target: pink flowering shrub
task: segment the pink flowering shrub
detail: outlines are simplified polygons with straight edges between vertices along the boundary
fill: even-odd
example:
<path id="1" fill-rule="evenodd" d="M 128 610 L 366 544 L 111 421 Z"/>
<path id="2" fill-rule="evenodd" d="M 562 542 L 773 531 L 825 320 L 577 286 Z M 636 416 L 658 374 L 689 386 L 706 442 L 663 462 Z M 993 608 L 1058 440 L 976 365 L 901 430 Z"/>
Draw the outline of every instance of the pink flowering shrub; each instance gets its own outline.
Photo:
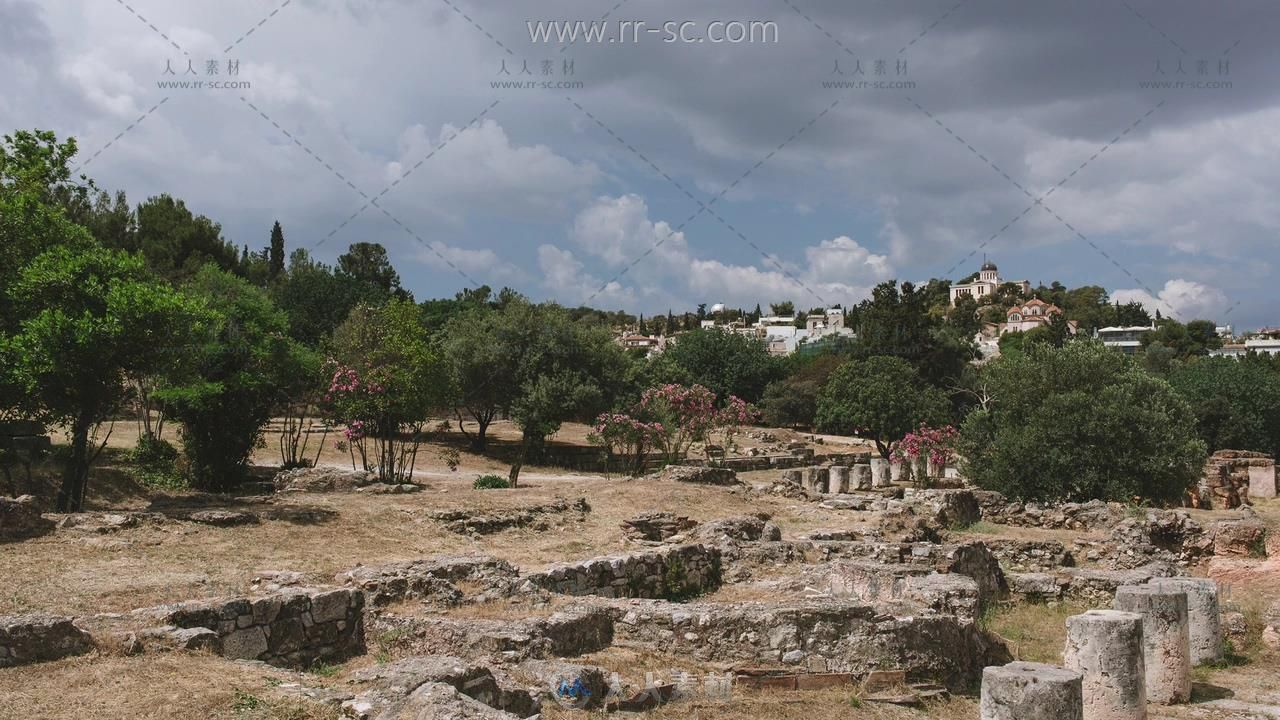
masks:
<path id="1" fill-rule="evenodd" d="M 935 467 L 943 468 L 955 459 L 955 447 L 959 434 L 955 426 L 947 425 L 935 428 L 923 423 L 916 430 L 908 433 L 894 445 L 890 460 L 897 462 L 901 462 L 909 458 L 927 458 Z"/>
<path id="2" fill-rule="evenodd" d="M 609 454 L 622 456 L 625 470 L 635 475 L 642 471 L 645 455 L 652 450 L 660 453 L 666 462 L 674 462 L 686 456 L 693 443 L 710 439 L 714 432 L 723 431 L 728 445 L 743 425 L 754 421 L 758 414 L 752 406 L 737 397 L 730 396 L 724 408 L 717 409 L 715 393 L 700 385 L 687 386 L 669 384 L 647 389 L 636 404 L 628 413 L 604 413 L 598 417 L 588 438 L 593 443 L 604 447 Z"/>

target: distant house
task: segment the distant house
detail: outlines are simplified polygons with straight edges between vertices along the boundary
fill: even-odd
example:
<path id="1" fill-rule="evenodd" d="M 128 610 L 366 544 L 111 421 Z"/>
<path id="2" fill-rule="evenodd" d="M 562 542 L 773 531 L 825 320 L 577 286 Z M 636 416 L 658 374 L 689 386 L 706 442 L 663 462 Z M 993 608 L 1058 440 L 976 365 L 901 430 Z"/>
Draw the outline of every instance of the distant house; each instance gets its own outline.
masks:
<path id="1" fill-rule="evenodd" d="M 986 260 L 980 269 L 978 279 L 969 283 L 953 284 L 950 289 L 950 302 L 953 307 L 961 297 L 968 296 L 979 302 L 995 295 L 998 287 L 1006 282 L 1000 278 L 996 264 Z M 1014 282 L 1024 295 L 1029 295 L 1031 290 L 1030 281 L 1023 280 Z"/>
<path id="2" fill-rule="evenodd" d="M 1136 354 L 1142 345 L 1141 337 L 1154 330 L 1154 326 L 1131 326 L 1125 327 L 1113 326 L 1096 329 L 1095 337 L 1102 341 L 1105 346 L 1111 347 L 1127 354 Z"/>
<path id="3" fill-rule="evenodd" d="M 1251 352 L 1269 355 L 1280 355 L 1280 338 L 1254 335 L 1248 338 L 1242 343 L 1225 344 L 1222 348 L 1210 351 L 1209 356 L 1241 358 Z"/>
<path id="4" fill-rule="evenodd" d="M 664 349 L 665 343 L 664 338 L 637 334 L 627 334 L 617 339 L 619 343 L 624 349 L 631 350 L 644 350 L 649 354 L 654 354 L 660 352 Z"/>
<path id="5" fill-rule="evenodd" d="M 1011 332 L 1026 332 L 1036 328 L 1049 325 L 1054 317 L 1063 315 L 1062 309 L 1053 304 L 1034 298 L 1021 305 L 1009 308 L 1006 314 L 1006 322 L 999 325 L 999 335 Z M 1070 333 L 1074 334 L 1077 330 L 1078 322 L 1069 319 L 1067 323 Z"/>

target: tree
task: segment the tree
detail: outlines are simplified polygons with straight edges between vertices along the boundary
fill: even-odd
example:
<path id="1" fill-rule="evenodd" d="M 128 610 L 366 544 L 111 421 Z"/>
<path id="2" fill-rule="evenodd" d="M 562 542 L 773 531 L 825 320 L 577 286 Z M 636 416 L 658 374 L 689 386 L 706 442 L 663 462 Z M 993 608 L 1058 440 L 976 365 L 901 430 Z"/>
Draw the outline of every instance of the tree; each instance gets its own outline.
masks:
<path id="1" fill-rule="evenodd" d="M 520 470 L 534 448 L 539 446 L 567 420 L 590 418 L 612 405 L 617 390 L 622 386 L 628 361 L 607 327 L 588 321 L 573 322 L 563 308 L 553 304 L 533 305 L 521 302 L 510 305 L 501 312 L 510 313 L 511 334 L 501 341 L 521 350 L 511 378 L 515 392 L 510 408 L 511 418 L 522 431 L 521 445 L 509 473 L 511 487 L 517 486 Z"/>
<path id="2" fill-rule="evenodd" d="M 648 373 L 650 385 L 668 384 L 703 385 L 722 399 L 732 395 L 750 402 L 759 402 L 767 385 L 782 375 L 780 363 L 768 353 L 762 341 L 720 328 L 706 328 L 688 332 L 651 362 Z"/>
<path id="3" fill-rule="evenodd" d="M 61 247 L 45 252 L 23 268 L 8 295 L 22 323 L 15 335 L 0 339 L 0 351 L 13 383 L 24 390 L 31 413 L 43 420 L 68 426 L 72 448 L 57 501 L 60 512 L 82 510 L 89 468 L 100 449 L 90 449 L 90 432 L 115 411 L 124 396 L 127 377 L 159 372 L 181 365 L 210 319 L 200 304 L 147 275 L 142 258 L 99 247 L 80 249 Z"/>
<path id="4" fill-rule="evenodd" d="M 380 307 L 358 306 L 334 334 L 334 360 L 329 369 L 332 378 L 324 399 L 327 415 L 336 422 L 347 425 L 345 433 L 354 457 L 357 453 L 365 470 L 375 472 L 384 483 L 411 483 L 419 449 L 425 438 L 426 425 L 434 410 L 441 408 L 446 400 L 448 374 L 438 353 L 433 349 L 418 306 L 408 300 L 394 300 Z M 456 456 L 446 453 L 446 462 L 456 468 Z"/>
<path id="5" fill-rule="evenodd" d="M 334 331 L 348 316 L 353 308 L 362 302 L 375 305 L 384 303 L 387 298 L 385 294 L 344 274 L 335 274 L 330 267 L 311 258 L 307 250 L 300 248 L 291 253 L 289 267 L 284 276 L 270 286 L 269 292 L 273 300 L 289 317 L 290 336 L 311 347 L 316 347 Z"/>
<path id="6" fill-rule="evenodd" d="M 1217 335 L 1215 323 L 1207 320 L 1193 320 L 1184 325 L 1171 317 L 1158 320 L 1156 329 L 1143 335 L 1141 341 L 1145 349 L 1155 342 L 1173 350 L 1175 359 L 1185 359 L 1190 357 L 1207 355 L 1209 351 L 1222 347 L 1222 339 Z"/>
<path id="7" fill-rule="evenodd" d="M 401 287 L 399 276 L 391 263 L 385 247 L 378 243 L 359 242 L 350 245 L 348 251 L 338 258 L 338 272 L 345 275 L 386 295 L 405 299 L 411 296 Z"/>
<path id="8" fill-rule="evenodd" d="M 1195 414 L 1199 436 L 1211 451 L 1227 448 L 1280 454 L 1280 370 L 1256 359 L 1202 358 L 1173 369 L 1168 378 L 1171 385 L 1191 406 Z"/>
<path id="9" fill-rule="evenodd" d="M 523 348 L 519 345 L 526 333 L 523 323 L 531 319 L 523 306 L 509 312 L 495 310 L 485 307 L 474 307 L 451 319 L 441 335 L 441 350 L 450 374 L 453 406 L 460 430 L 468 436 L 473 450 L 484 451 L 487 445 L 487 428 L 500 414 L 509 410 L 518 392 L 516 384 Z M 478 425 L 475 435 L 470 435 L 463 424 L 465 411 Z"/>
<path id="10" fill-rule="evenodd" d="M 793 315 L 795 311 L 795 307 L 793 302 L 788 300 L 770 304 L 770 314 L 775 317 L 780 317 Z"/>
<path id="11" fill-rule="evenodd" d="M 853 326 L 857 333 L 854 356 L 863 359 L 878 356 L 892 356 L 902 358 L 912 365 L 924 380 L 937 387 L 948 387 L 955 384 L 963 374 L 968 362 L 976 357 L 977 349 L 970 335 L 930 314 L 931 303 L 940 297 L 943 286 L 935 285 L 918 290 L 910 283 L 902 283 L 900 287 L 895 281 L 886 281 L 873 288 L 872 297 L 859 304 Z"/>
<path id="12" fill-rule="evenodd" d="M 277 279 L 285 270 L 285 243 L 282 228 L 279 221 L 275 221 L 271 230 L 269 250 L 269 275 L 272 280 Z"/>
<path id="13" fill-rule="evenodd" d="M 763 420 L 766 424 L 776 427 L 813 427 L 817 411 L 818 396 L 832 374 L 847 358 L 838 355 L 826 353 L 806 358 L 797 370 L 785 378 L 771 383 L 765 389 L 760 405 Z"/>
<path id="14" fill-rule="evenodd" d="M 892 444 L 922 424 L 944 425 L 950 420 L 950 406 L 946 395 L 940 390 L 923 383 L 918 373 L 904 359 L 885 356 L 876 356 L 861 360 L 852 360 L 835 370 L 818 397 L 816 423 L 819 430 L 838 434 L 864 436 L 872 439 L 882 457 L 889 458 Z"/>
<path id="15" fill-rule="evenodd" d="M 172 417 L 181 423 L 182 444 L 194 486 L 215 492 L 233 489 L 245 479 L 250 455 L 261 443 L 263 429 L 279 400 L 277 389 L 289 385 L 306 372 L 288 335 L 288 317 L 272 303 L 266 292 L 212 265 L 207 265 L 197 272 L 185 288 L 217 313 L 217 323 L 207 341 L 192 350 L 193 375 L 174 378 L 154 394 L 166 404 Z"/>
<path id="16" fill-rule="evenodd" d="M 201 215 L 194 215 L 181 200 L 163 194 L 141 203 L 136 210 L 136 246 L 146 259 L 148 268 L 168 279 L 181 280 L 192 276 L 209 262 L 226 271 L 234 271 L 240 266 L 235 245 L 222 238 L 220 225 Z"/>
<path id="17" fill-rule="evenodd" d="M 1189 405 L 1165 382 L 1136 367 L 1131 359 L 1095 341 L 1077 340 L 1058 348 L 1044 342 L 1025 347 L 1025 354 L 1001 357 L 979 370 L 992 401 L 968 414 L 962 426 L 960 448 L 966 474 L 981 486 L 1020 500 L 1055 501 L 1100 499 L 1122 501 L 1176 502 L 1201 473 L 1206 449 L 1195 433 L 1195 418 Z"/>

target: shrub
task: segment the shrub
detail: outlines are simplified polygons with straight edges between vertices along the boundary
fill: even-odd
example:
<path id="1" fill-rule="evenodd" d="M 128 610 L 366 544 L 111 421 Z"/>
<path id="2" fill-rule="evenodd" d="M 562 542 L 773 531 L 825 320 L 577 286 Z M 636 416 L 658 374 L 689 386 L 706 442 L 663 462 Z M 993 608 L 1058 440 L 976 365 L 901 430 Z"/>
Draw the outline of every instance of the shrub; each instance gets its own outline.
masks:
<path id="1" fill-rule="evenodd" d="M 1206 454 L 1205 444 L 1196 437 L 1195 417 L 1189 405 L 1163 380 L 1148 374 L 1126 357 L 1094 341 L 1079 340 L 1060 348 L 1035 344 L 1023 356 L 1003 357 L 985 366 L 981 372 L 993 399 L 986 408 L 972 412 L 963 423 L 958 451 L 964 459 L 964 472 L 981 486 L 1020 500 L 1049 501 L 1083 501 L 1098 499 L 1131 502 L 1138 499 L 1159 503 L 1177 502 L 1200 474 Z"/>
<path id="2" fill-rule="evenodd" d="M 508 489 L 510 486 L 508 480 L 501 476 L 494 474 L 485 474 L 477 477 L 473 485 L 474 489 Z"/>

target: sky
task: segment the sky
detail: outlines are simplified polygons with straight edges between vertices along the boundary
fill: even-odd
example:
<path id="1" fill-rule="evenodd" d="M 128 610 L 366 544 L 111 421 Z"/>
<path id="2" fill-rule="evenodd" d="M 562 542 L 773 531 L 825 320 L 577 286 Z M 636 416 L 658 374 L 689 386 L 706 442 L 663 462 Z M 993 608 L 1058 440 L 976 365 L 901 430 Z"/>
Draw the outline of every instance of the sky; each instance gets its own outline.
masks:
<path id="1" fill-rule="evenodd" d="M 510 286 L 534 298 L 652 314 L 718 303 L 746 308 L 787 299 L 804 308 L 857 302 L 883 280 L 962 279 L 989 258 L 1005 279 L 1102 285 L 1119 301 L 1136 300 L 1182 320 L 1209 318 L 1241 329 L 1280 324 L 1280 294 L 1273 270 L 1280 261 L 1280 72 L 1280 5 L 1270 0 L 708 0 L 695 4 L 665 0 L 230 0 L 174 3 L 156 0 L 0 0 L 0 129 L 41 128 L 78 139 L 80 171 L 108 190 L 125 190 L 133 203 L 166 191 L 220 223 L 228 241 L 261 249 L 278 219 L 290 249 L 303 247 L 330 264 L 352 242 L 385 244 L 406 286 L 420 299 L 449 296 L 470 285 Z M 600 22 L 606 41 L 564 43 L 531 37 L 530 22 Z"/>

